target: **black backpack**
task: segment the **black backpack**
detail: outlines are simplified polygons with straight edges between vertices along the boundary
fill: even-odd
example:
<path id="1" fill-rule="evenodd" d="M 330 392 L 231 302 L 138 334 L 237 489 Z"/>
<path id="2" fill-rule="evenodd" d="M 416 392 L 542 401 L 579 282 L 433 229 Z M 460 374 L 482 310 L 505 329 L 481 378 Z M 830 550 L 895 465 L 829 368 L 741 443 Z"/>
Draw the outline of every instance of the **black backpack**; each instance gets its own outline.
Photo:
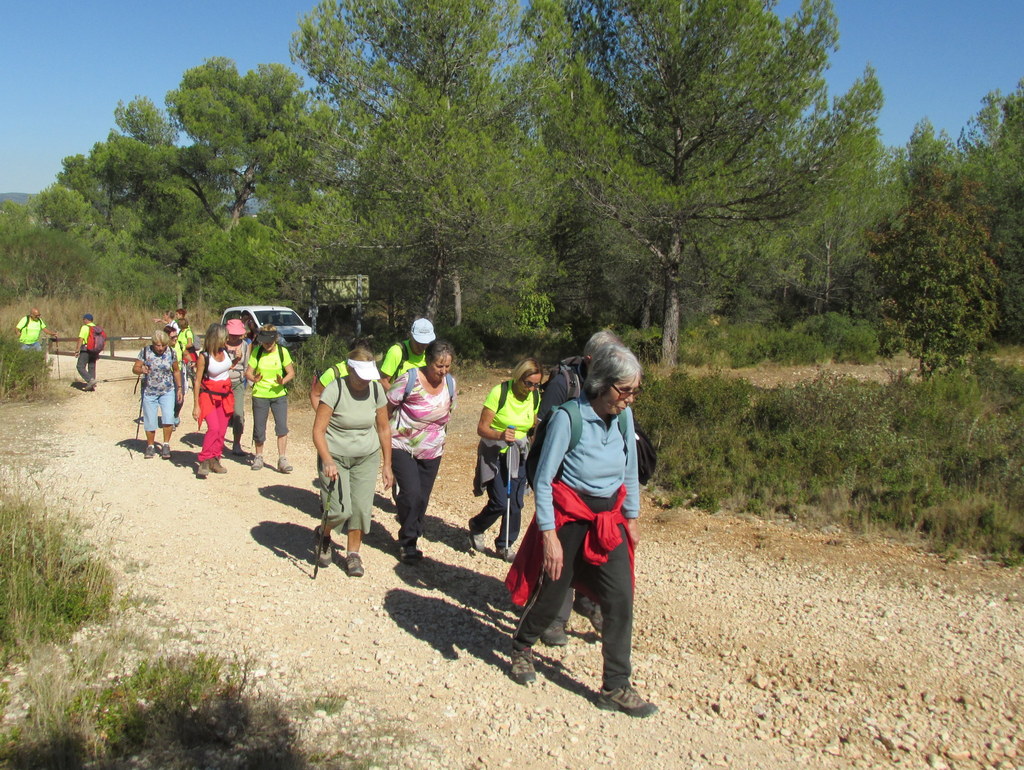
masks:
<path id="1" fill-rule="evenodd" d="M 554 412 L 560 409 L 568 412 L 570 420 L 570 440 L 567 452 L 572 450 L 579 442 L 582 430 L 582 419 L 578 401 L 574 399 L 561 405 L 554 407 L 548 417 L 537 426 L 526 460 L 526 474 L 529 485 L 533 487 L 542 447 L 546 435 L 546 431 Z M 634 425 L 638 470 L 638 482 L 645 485 L 655 473 L 657 462 L 657 453 L 649 438 L 636 422 L 634 414 Z M 625 422 L 615 418 L 625 442 L 627 439 Z M 556 478 L 561 476 L 561 466 L 556 474 Z"/>

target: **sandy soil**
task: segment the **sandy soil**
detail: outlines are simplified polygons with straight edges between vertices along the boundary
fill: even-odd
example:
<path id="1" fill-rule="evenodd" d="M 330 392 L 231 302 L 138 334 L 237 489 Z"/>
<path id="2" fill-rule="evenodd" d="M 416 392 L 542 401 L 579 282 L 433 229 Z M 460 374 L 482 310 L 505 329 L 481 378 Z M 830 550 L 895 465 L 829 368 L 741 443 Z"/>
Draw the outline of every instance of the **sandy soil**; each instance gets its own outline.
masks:
<path id="1" fill-rule="evenodd" d="M 197 480 L 193 472 L 200 436 L 189 421 L 173 435 L 171 461 L 143 460 L 133 421 L 139 410 L 128 363 L 101 361 L 98 392 L 72 391 L 63 358 L 60 403 L 2 407 L 1 463 L 41 490 L 57 492 L 86 524 L 84 535 L 107 555 L 129 593 L 150 598 L 141 621 L 178 630 L 177 637 L 205 650 L 250 656 L 259 687 L 295 701 L 332 693 L 349 696 L 341 714 L 312 713 L 301 729 L 302 740 L 321 754 L 390 757 L 388 764 L 410 767 L 862 767 L 1024 767 L 1024 580 L 1021 572 L 973 560 L 952 564 L 898 544 L 859 538 L 840 531 L 802 532 L 781 524 L 644 505 L 637 569 L 634 644 L 635 685 L 662 710 L 647 721 L 599 711 L 591 701 L 600 676 L 600 642 L 582 618 L 574 617 L 566 648 L 540 648 L 539 682 L 523 689 L 506 677 L 509 633 L 517 619 L 503 586 L 506 564 L 465 550 L 465 524 L 482 503 L 470 493 L 476 418 L 490 381 L 459 381 L 459 405 L 429 513 L 424 563 L 413 568 L 396 560 L 394 505 L 379 494 L 376 521 L 363 549 L 366 577 L 350 580 L 337 563 L 312 580 L 311 533 L 319 518 L 309 407 L 296 397 L 290 407 L 292 475 L 252 469 L 228 456 L 226 475 Z"/>

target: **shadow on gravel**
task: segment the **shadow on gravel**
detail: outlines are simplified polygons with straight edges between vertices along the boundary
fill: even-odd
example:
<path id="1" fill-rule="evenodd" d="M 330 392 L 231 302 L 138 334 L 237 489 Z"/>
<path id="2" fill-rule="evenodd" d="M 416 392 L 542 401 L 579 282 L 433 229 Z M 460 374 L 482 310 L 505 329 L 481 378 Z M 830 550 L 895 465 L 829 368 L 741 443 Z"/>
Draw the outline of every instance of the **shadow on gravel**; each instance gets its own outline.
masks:
<path id="1" fill-rule="evenodd" d="M 258 491 L 265 498 L 290 507 L 307 514 L 319 522 L 322 516 L 321 506 L 319 493 L 307 489 L 281 484 L 276 484 L 260 487 Z"/>
<path id="2" fill-rule="evenodd" d="M 300 571 L 312 578 L 313 570 L 312 558 L 313 554 L 312 536 L 313 528 L 287 522 L 263 521 L 249 530 L 255 542 L 266 548 L 276 556 L 287 560 Z"/>
<path id="3" fill-rule="evenodd" d="M 414 637 L 428 644 L 448 660 L 457 660 L 462 651 L 507 674 L 509 669 L 508 652 L 511 648 L 511 628 L 502 633 L 475 608 L 457 605 L 442 599 L 427 597 L 402 589 L 392 589 L 385 597 L 383 605 L 397 625 Z M 594 691 L 566 672 L 561 663 L 546 656 L 539 644 L 534 649 L 536 670 L 555 685 L 584 698 L 591 699 Z"/>

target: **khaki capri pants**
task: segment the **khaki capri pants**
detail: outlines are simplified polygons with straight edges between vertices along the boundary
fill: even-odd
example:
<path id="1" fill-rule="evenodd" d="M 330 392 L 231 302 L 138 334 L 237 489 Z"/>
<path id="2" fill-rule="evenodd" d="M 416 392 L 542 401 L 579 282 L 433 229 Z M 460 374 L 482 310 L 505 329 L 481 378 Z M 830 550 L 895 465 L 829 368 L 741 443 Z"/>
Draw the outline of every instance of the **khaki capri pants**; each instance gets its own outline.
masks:
<path id="1" fill-rule="evenodd" d="M 350 530 L 357 530 L 366 533 L 370 530 L 373 504 L 377 475 L 380 467 L 381 453 L 379 449 L 372 454 L 361 457 L 334 457 L 339 476 L 332 490 L 329 486 L 330 482 L 321 469 L 319 473 L 322 505 L 328 506 L 327 522 L 333 530 L 340 527 L 345 534 Z"/>

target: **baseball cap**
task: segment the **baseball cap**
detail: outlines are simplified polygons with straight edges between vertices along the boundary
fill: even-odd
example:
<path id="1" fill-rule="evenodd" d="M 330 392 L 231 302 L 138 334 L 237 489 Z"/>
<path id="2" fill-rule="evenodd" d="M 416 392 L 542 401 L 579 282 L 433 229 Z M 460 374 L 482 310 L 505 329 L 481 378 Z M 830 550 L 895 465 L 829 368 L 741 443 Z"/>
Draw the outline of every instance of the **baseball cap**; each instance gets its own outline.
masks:
<path id="1" fill-rule="evenodd" d="M 411 329 L 411 336 L 414 341 L 421 344 L 428 344 L 434 341 L 436 337 L 432 323 L 428 319 L 420 318 L 413 323 Z"/>
<path id="2" fill-rule="evenodd" d="M 93 315 L 89 313 L 85 313 L 83 316 L 83 319 L 89 321 L 93 321 Z"/>
<path id="3" fill-rule="evenodd" d="M 359 377 L 364 380 L 380 380 L 380 374 L 374 362 L 370 361 L 350 360 L 345 361 L 348 369 L 353 372 Z"/>
<path id="4" fill-rule="evenodd" d="M 229 335 L 245 335 L 246 331 L 245 326 L 239 319 L 231 319 L 226 322 L 226 329 Z"/>

